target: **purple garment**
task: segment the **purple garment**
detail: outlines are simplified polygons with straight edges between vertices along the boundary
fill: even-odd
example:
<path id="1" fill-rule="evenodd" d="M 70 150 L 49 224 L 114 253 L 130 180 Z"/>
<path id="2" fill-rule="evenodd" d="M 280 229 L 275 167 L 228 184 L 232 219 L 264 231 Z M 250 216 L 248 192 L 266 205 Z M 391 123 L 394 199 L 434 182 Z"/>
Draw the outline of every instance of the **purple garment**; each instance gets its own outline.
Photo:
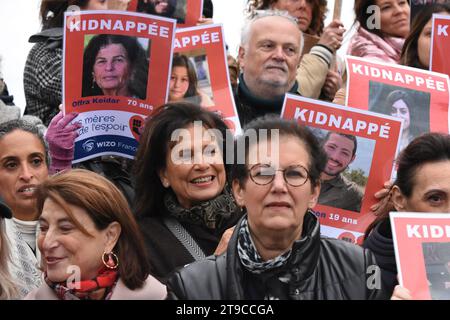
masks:
<path id="1" fill-rule="evenodd" d="M 59 112 L 51 121 L 45 137 L 49 145 L 49 151 L 51 159 L 51 162 L 49 170 L 50 174 L 56 173 L 65 169 L 71 168 L 73 157 L 74 159 L 74 148 L 75 140 L 78 136 L 78 130 L 82 125 L 78 123 L 71 123 L 78 115 L 78 113 L 71 113 L 64 116 L 62 112 Z"/>

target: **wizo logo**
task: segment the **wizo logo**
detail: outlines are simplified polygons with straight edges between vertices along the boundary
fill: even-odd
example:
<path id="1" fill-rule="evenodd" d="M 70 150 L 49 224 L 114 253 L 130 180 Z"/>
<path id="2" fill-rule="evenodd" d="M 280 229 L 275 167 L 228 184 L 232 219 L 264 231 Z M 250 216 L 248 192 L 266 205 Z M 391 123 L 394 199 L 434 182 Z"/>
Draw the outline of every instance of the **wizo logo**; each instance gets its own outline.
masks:
<path id="1" fill-rule="evenodd" d="M 95 147 L 95 140 L 91 139 L 90 139 L 86 141 L 82 144 L 83 149 L 87 152 L 88 152 L 92 151 Z"/>

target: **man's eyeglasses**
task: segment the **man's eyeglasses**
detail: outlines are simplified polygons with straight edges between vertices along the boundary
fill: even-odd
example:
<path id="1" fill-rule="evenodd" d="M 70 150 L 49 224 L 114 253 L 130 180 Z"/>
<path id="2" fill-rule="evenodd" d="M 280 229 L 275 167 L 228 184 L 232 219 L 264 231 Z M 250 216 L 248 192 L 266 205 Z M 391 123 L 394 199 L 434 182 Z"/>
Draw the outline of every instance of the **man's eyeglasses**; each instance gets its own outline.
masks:
<path id="1" fill-rule="evenodd" d="M 267 164 L 256 164 L 249 169 L 250 178 L 255 184 L 260 185 L 267 185 L 273 181 L 275 177 L 277 171 L 283 172 L 283 177 L 287 184 L 294 187 L 298 187 L 303 185 L 307 182 L 309 175 L 308 170 L 304 167 L 300 165 L 296 165 L 290 166 L 284 169 L 276 169 L 271 166 Z"/>

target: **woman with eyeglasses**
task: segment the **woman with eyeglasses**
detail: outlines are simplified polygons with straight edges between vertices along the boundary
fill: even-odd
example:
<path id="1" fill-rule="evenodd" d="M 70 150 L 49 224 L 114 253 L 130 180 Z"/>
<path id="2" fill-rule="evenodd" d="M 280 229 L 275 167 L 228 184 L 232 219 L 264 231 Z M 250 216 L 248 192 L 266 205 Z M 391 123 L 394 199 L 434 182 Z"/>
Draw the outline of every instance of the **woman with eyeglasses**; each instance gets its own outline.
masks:
<path id="1" fill-rule="evenodd" d="M 297 124 L 274 117 L 264 117 L 252 121 L 237 142 L 238 148 L 245 146 L 245 159 L 238 159 L 232 171 L 232 189 L 238 205 L 247 213 L 238 222 L 224 254 L 194 263 L 175 273 L 168 281 L 169 299 L 226 299 L 235 300 L 290 299 L 294 300 L 333 299 L 378 299 L 383 290 L 367 285 L 370 274 L 368 267 L 376 264 L 372 254 L 358 246 L 336 239 L 321 238 L 319 221 L 311 209 L 316 205 L 320 190 L 320 174 L 326 164 L 326 157 L 317 140 L 309 130 Z M 244 139 L 250 139 L 246 145 Z"/>

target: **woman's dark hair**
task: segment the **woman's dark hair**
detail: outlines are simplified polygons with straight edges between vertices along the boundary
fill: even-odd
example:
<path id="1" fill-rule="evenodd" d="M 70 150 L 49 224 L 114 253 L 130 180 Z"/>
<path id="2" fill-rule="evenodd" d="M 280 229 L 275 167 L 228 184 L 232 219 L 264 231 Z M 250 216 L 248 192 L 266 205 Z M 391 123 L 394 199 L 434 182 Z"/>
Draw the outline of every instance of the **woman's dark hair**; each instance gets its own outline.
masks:
<path id="1" fill-rule="evenodd" d="M 323 32 L 327 9 L 327 0 L 307 0 L 308 3 L 312 5 L 312 19 L 310 25 L 305 33 L 312 35 L 321 36 Z M 270 9 L 279 0 L 248 0 L 248 5 L 247 10 L 251 13 L 257 10 L 263 10 Z"/>
<path id="2" fill-rule="evenodd" d="M 45 152 L 45 161 L 48 168 L 50 164 L 50 159 L 49 155 L 48 144 L 44 137 L 44 131 L 40 126 L 25 120 L 21 119 L 14 119 L 16 120 L 11 120 L 0 124 L 0 141 L 6 135 L 16 130 L 30 133 L 38 138 L 44 148 Z"/>
<path id="3" fill-rule="evenodd" d="M 162 199 L 166 191 L 160 180 L 159 172 L 165 169 L 167 157 L 175 143 L 172 139 L 172 134 L 178 129 L 183 129 L 193 125 L 195 121 L 201 121 L 204 127 L 210 129 L 216 129 L 220 131 L 222 138 L 228 140 L 227 135 L 231 135 L 222 119 L 216 114 L 191 103 L 181 102 L 169 103 L 160 107 L 150 119 L 146 123 L 143 134 L 141 136 L 134 166 L 134 171 L 136 179 L 136 203 L 135 212 L 139 217 L 146 216 L 155 216 L 162 215 L 165 210 Z M 218 145 L 224 150 L 223 142 L 219 140 Z M 226 152 L 222 151 L 225 163 Z"/>
<path id="4" fill-rule="evenodd" d="M 135 37 L 111 34 L 101 34 L 93 37 L 89 42 L 84 51 L 83 60 L 83 71 L 82 94 L 83 97 L 103 95 L 102 89 L 93 81 L 93 69 L 98 52 L 103 48 L 111 44 L 119 44 L 123 46 L 127 53 L 128 59 L 130 66 L 131 74 L 128 83 L 128 89 L 133 96 L 136 96 L 140 99 L 146 99 L 146 94 L 148 71 L 148 62 L 145 51 Z"/>
<path id="5" fill-rule="evenodd" d="M 204 0 L 203 3 L 203 8 L 202 12 L 204 17 L 207 18 L 213 18 L 214 12 L 214 8 L 212 0 Z"/>
<path id="6" fill-rule="evenodd" d="M 376 28 L 369 28 L 367 25 L 368 21 L 370 21 L 374 13 L 373 11 L 368 11 L 368 7 L 376 5 L 376 0 L 355 0 L 354 6 L 355 18 L 355 22 L 358 22 L 360 26 L 361 27 L 367 31 L 377 35 L 381 37 L 383 37 L 383 35 L 380 29 Z"/>
<path id="7" fill-rule="evenodd" d="M 396 101 L 403 100 L 406 104 L 409 110 L 410 115 L 411 117 L 412 113 L 411 107 L 415 104 L 411 97 L 408 93 L 402 90 L 395 90 L 391 92 L 386 96 L 386 102 L 384 105 L 385 110 L 381 113 L 389 115 L 391 114 L 391 109 L 393 105 Z"/>
<path id="8" fill-rule="evenodd" d="M 413 109 L 414 104 L 415 104 L 411 96 L 408 92 L 401 90 L 394 90 L 387 95 L 385 100 L 383 114 L 390 115 L 392 114 L 392 108 L 394 103 L 400 100 L 404 101 L 409 111 L 410 123 L 409 131 L 412 136 L 416 136 L 423 132 L 416 132 L 419 130 L 414 128 L 414 125 L 419 126 L 421 119 L 418 119 Z"/>
<path id="9" fill-rule="evenodd" d="M 394 185 L 398 186 L 403 195 L 407 198 L 411 197 L 413 193 L 415 185 L 417 171 L 425 164 L 443 161 L 450 161 L 450 134 L 434 133 L 427 133 L 416 138 L 401 152 L 396 162 L 398 166 L 397 171 L 397 177 Z M 367 238 L 371 231 L 379 222 L 389 218 L 390 207 L 380 213 L 374 221 L 370 224 L 365 233 L 365 237 Z"/>
<path id="10" fill-rule="evenodd" d="M 397 178 L 395 183 L 399 188 L 404 196 L 409 197 L 412 195 L 415 183 L 415 175 L 418 169 L 426 163 L 450 160 L 450 135 L 438 133 L 427 133 L 413 140 L 404 150 L 401 154 L 397 162 L 398 167 L 397 174 Z"/>
<path id="11" fill-rule="evenodd" d="M 88 5 L 89 0 L 42 0 L 40 8 L 40 16 L 43 28 L 43 30 L 53 28 L 62 28 L 64 24 L 64 13 L 68 8 L 70 6 L 78 6 L 82 9 Z"/>
<path id="12" fill-rule="evenodd" d="M 307 128 L 298 124 L 297 122 L 285 120 L 273 115 L 269 115 L 255 119 L 246 126 L 242 135 L 237 138 L 235 150 L 237 157 L 234 164 L 231 177 L 233 181 L 237 179 L 242 187 L 248 178 L 248 168 L 247 166 L 249 150 L 253 144 L 258 143 L 262 140 L 272 136 L 272 133 L 279 134 L 279 137 L 291 136 L 298 139 L 303 142 L 306 148 L 310 161 L 308 170 L 309 174 L 309 179 L 313 187 L 320 183 L 320 173 L 324 170 L 327 160 L 327 156 L 323 150 L 314 134 Z M 239 148 L 245 148 L 245 162 L 240 157 Z M 249 139 L 249 143 L 246 143 L 247 138 L 257 137 L 255 139 Z"/>
<path id="13" fill-rule="evenodd" d="M 167 11 L 168 9 L 168 11 L 163 14 L 160 14 L 156 12 L 155 5 L 155 1 L 149 0 L 146 3 L 142 0 L 138 0 L 137 12 L 143 12 L 149 14 L 167 17 L 177 19 L 178 24 L 179 23 L 184 23 L 185 21 L 185 17 L 176 17 L 174 16 L 176 9 L 177 4 L 177 0 L 163 0 L 168 3 Z"/>
<path id="14" fill-rule="evenodd" d="M 98 230 L 104 230 L 113 222 L 119 223 L 121 227 L 121 233 L 113 250 L 119 259 L 118 273 L 125 286 L 132 290 L 142 287 L 149 274 L 149 267 L 144 244 L 139 228 L 124 196 L 113 183 L 100 175 L 84 169 L 75 169 L 52 176 L 39 185 L 36 191 L 37 205 L 40 215 L 46 199 L 51 199 L 64 209 L 69 217 L 80 231 L 87 235 L 91 234 L 80 224 L 68 206 L 73 205 L 84 209 L 92 220 Z M 101 255 L 97 258 L 101 262 Z"/>
<path id="15" fill-rule="evenodd" d="M 188 76 L 189 84 L 188 88 L 184 96 L 185 98 L 197 96 L 198 94 L 197 87 L 197 83 L 198 81 L 196 72 L 194 67 L 192 63 L 187 56 L 179 54 L 175 54 L 173 58 L 172 65 L 172 70 L 176 67 L 182 67 L 186 68 Z"/>
<path id="16" fill-rule="evenodd" d="M 400 63 L 403 65 L 423 69 L 428 69 L 420 63 L 419 59 L 418 50 L 418 41 L 421 34 L 425 26 L 431 19 L 434 13 L 445 12 L 450 13 L 450 4 L 439 4 L 435 3 L 437 4 L 428 5 L 423 8 L 415 17 L 412 24 L 410 33 L 406 39 L 403 46 L 401 56 Z"/>

